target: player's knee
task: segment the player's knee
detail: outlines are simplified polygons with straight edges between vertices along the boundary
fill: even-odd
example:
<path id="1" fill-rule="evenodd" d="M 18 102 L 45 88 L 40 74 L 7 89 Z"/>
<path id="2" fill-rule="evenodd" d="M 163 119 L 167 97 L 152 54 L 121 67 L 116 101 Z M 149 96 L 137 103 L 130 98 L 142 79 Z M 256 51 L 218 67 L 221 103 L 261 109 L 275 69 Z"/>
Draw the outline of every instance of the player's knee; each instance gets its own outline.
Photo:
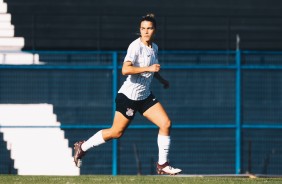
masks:
<path id="1" fill-rule="evenodd" d="M 123 133 L 123 131 L 113 131 L 112 134 L 112 138 L 117 139 L 121 137 L 122 137 Z"/>
<path id="2" fill-rule="evenodd" d="M 161 128 L 160 126 L 161 129 L 169 130 L 171 127 L 171 123 L 170 119 L 168 119 L 164 120 L 161 124 Z"/>

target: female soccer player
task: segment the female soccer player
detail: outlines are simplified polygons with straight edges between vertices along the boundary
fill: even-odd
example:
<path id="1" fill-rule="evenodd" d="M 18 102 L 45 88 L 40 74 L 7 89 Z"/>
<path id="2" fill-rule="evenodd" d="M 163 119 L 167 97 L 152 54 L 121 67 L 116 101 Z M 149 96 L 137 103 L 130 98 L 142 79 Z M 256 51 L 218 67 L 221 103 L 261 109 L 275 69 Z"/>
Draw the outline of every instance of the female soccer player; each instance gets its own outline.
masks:
<path id="1" fill-rule="evenodd" d="M 80 167 L 82 163 L 82 158 L 89 149 L 100 145 L 112 139 L 116 139 L 121 137 L 135 115 L 137 111 L 153 123 L 159 127 L 159 132 L 157 142 L 159 150 L 159 159 L 157 165 L 157 174 L 167 174 L 174 175 L 180 173 L 181 169 L 171 167 L 168 162 L 168 156 L 170 145 L 170 134 L 171 122 L 166 112 L 161 104 L 152 93 L 150 90 L 150 85 L 154 76 L 165 88 L 169 88 L 169 82 L 162 77 L 159 73 L 160 69 L 160 64 L 158 64 L 158 46 L 153 41 L 156 30 L 156 21 L 153 14 L 148 14 L 140 19 L 140 37 L 135 40 L 129 45 L 122 68 L 122 74 L 128 76 L 126 80 L 120 88 L 116 97 L 116 111 L 112 126 L 112 128 L 100 130 L 86 141 L 79 141 L 74 144 L 74 161 L 77 167 Z"/>

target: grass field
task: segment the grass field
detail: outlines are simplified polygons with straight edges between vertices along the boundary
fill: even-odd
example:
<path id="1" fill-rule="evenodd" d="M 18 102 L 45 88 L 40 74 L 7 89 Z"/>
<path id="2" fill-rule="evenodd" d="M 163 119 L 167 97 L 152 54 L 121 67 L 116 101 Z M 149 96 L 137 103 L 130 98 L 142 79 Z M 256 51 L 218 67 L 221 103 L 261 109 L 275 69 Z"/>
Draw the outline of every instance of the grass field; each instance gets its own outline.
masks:
<path id="1" fill-rule="evenodd" d="M 93 175 L 71 176 L 29 176 L 7 175 L 0 175 L 0 183 L 7 184 L 41 184 L 45 183 L 52 184 L 79 184 L 77 183 L 85 184 L 89 183 L 94 184 L 133 184 L 137 183 L 148 184 L 282 184 L 282 178 L 259 178 L 253 179 L 249 178 L 229 177 L 192 177 L 170 176 L 121 176 Z"/>

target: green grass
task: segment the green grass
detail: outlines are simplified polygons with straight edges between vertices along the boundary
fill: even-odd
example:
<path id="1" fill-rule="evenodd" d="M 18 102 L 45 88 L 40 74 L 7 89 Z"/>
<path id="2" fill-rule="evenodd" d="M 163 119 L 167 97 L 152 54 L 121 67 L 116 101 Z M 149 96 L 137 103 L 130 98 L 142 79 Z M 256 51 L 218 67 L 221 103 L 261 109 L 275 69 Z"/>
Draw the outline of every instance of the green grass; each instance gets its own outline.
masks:
<path id="1" fill-rule="evenodd" d="M 252 179 L 248 178 L 228 177 L 191 177 L 169 176 L 121 176 L 93 175 L 71 176 L 29 176 L 7 175 L 0 175 L 0 183 L 7 184 L 41 184 L 45 183 L 52 184 L 76 184 L 80 183 L 85 184 L 89 183 L 94 184 L 134 184 L 138 183 L 147 184 L 278 184 L 282 184 L 282 178 L 260 178 Z"/>

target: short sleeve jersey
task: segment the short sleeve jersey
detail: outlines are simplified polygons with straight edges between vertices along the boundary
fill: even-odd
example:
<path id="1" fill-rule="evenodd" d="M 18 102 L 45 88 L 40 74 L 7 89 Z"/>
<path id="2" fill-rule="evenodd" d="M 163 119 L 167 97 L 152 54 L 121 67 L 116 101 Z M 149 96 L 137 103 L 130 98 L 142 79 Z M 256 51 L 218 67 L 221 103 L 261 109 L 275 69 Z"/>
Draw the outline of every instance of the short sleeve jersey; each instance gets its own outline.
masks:
<path id="1" fill-rule="evenodd" d="M 128 75 L 128 76 L 126 80 L 123 84 L 118 92 L 118 93 L 122 93 L 126 95 L 129 99 L 134 100 L 141 100 L 145 99 L 149 96 L 151 92 L 150 89 L 150 85 L 153 78 L 154 72 L 145 72 L 140 74 Z M 133 66 L 140 67 L 147 67 L 158 63 L 158 46 L 154 43 L 152 43 L 152 48 L 151 48 L 147 46 L 142 43 L 140 38 L 138 38 L 129 45 L 126 56 L 125 57 L 124 62 L 128 62 L 128 61 L 132 62 Z"/>

